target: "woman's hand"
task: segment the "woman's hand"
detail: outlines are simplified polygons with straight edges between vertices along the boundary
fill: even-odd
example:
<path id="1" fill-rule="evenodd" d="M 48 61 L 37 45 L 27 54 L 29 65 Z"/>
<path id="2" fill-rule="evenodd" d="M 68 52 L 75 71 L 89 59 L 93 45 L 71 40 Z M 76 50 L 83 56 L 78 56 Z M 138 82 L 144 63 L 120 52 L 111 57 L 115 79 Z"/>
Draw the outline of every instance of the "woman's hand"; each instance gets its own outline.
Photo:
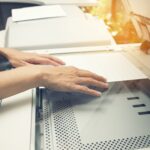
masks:
<path id="1" fill-rule="evenodd" d="M 12 65 L 14 67 L 18 67 L 28 65 L 34 64 L 43 65 L 54 65 L 52 66 L 64 65 L 65 63 L 59 59 L 58 58 L 47 55 L 45 55 L 30 53 L 22 52 L 18 50 L 12 49 L 8 49 L 6 48 L 1 50 L 3 51 L 5 57 L 7 57 L 7 58 Z"/>
<path id="2" fill-rule="evenodd" d="M 100 92 L 90 88 L 88 87 L 92 86 L 106 89 L 108 88 L 108 84 L 105 78 L 101 76 L 95 74 L 89 71 L 83 70 L 73 67 L 60 66 L 56 67 L 43 66 L 39 66 L 41 69 L 41 75 L 39 80 L 38 78 L 39 86 L 44 86 L 48 88 L 56 91 L 71 92 L 78 92 L 87 94 L 95 96 L 100 96 L 101 94 Z"/>
<path id="3" fill-rule="evenodd" d="M 106 79 L 101 76 L 100 76 L 88 71 L 79 69 L 74 67 L 59 66 L 53 67 L 55 66 L 41 65 L 27 65 L 29 66 L 18 67 L 18 68 L 0 72 L 0 96 L 2 99 L 16 94 L 24 91 L 30 89 L 37 87 L 42 86 L 46 87 L 52 90 L 58 91 L 69 92 L 78 92 L 87 94 L 95 96 L 99 96 L 102 94 L 98 91 L 89 87 L 93 86 L 98 87 L 106 89 L 108 88 L 108 84 L 106 81 Z"/>
<path id="4" fill-rule="evenodd" d="M 2 72 L 0 75 L 1 75 L 0 82 L 0 93 L 2 98 L 7 97 L 34 87 L 43 86 L 55 91 L 72 92 L 78 92 L 87 94 L 95 96 L 99 96 L 101 95 L 100 91 L 90 88 L 92 86 L 106 89 L 108 88 L 108 84 L 105 78 L 89 71 L 80 69 L 73 67 L 61 66 L 59 66 L 64 64 L 62 61 L 53 57 L 42 55 L 28 53 L 24 53 L 13 49 L 0 49 L 0 54 L 1 54 L 8 58 L 11 63 L 14 67 L 18 67 L 18 68 L 7 71 Z M 50 64 L 55 66 L 43 65 L 30 65 L 32 64 Z M 24 67 L 19 67 L 19 66 L 23 66 Z"/>

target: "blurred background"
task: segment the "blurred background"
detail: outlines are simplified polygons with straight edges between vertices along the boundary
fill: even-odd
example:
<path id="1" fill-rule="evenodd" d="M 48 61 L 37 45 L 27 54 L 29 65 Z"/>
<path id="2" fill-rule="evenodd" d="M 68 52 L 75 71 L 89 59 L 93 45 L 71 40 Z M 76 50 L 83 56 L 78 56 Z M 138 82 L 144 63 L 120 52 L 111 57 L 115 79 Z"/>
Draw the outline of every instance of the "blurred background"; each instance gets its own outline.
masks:
<path id="1" fill-rule="evenodd" d="M 143 42 L 143 39 L 138 36 L 135 28 L 131 20 L 131 18 L 129 14 L 127 12 L 125 6 L 121 0 L 98 0 L 98 6 L 88 7 L 82 7 L 82 10 L 87 13 L 89 13 L 94 16 L 96 16 L 100 19 L 102 19 L 104 20 L 106 24 L 108 29 L 114 38 L 117 44 L 136 43 Z"/>

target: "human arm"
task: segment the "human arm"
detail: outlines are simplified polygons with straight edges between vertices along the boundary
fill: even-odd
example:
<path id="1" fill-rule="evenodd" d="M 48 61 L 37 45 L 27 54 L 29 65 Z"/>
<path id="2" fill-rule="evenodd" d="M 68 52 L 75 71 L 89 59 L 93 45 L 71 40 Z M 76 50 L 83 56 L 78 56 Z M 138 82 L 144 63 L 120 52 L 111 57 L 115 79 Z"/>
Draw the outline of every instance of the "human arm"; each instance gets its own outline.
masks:
<path id="1" fill-rule="evenodd" d="M 78 92 L 87 94 L 95 96 L 100 96 L 101 94 L 100 92 L 90 88 L 87 87 L 90 86 L 94 86 L 102 88 L 108 88 L 108 85 L 105 78 L 102 77 L 90 72 L 85 70 L 81 70 L 74 67 L 70 67 L 60 66 L 57 67 L 47 66 L 31 65 L 29 66 L 25 66 L 14 69 L 7 71 L 0 72 L 0 99 L 2 99 L 16 94 L 35 87 L 42 86 L 46 87 L 52 90 L 58 91 L 69 92 Z"/>
<path id="2" fill-rule="evenodd" d="M 28 65 L 34 64 L 38 65 L 36 64 L 45 65 L 52 65 L 56 66 L 60 65 L 64 65 L 65 63 L 61 60 L 55 57 L 48 55 L 39 54 L 23 52 L 18 50 L 7 48 L 0 48 L 0 55 L 2 55 L 7 58 L 13 67 L 18 67 Z"/>
<path id="3" fill-rule="evenodd" d="M 30 66 L 31 67 L 24 66 L 26 67 L 19 67 L 15 69 L 13 69 L 6 71 L 1 71 L 0 74 L 0 99 L 3 99 L 16 94 L 24 91 L 38 86 L 37 80 L 39 73 Z"/>

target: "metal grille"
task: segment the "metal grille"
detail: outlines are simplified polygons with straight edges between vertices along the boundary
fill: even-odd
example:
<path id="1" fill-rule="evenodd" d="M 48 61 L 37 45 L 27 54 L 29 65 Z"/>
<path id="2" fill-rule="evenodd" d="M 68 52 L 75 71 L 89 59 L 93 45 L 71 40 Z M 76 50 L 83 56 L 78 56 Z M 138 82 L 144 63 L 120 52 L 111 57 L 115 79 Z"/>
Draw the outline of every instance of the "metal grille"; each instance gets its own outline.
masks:
<path id="1" fill-rule="evenodd" d="M 54 121 L 55 127 L 54 125 L 55 130 L 57 145 L 57 149 L 60 150 L 77 150 L 82 147 L 81 140 L 79 139 L 81 139 L 79 135 L 79 130 L 78 132 L 77 125 L 75 119 L 74 114 L 71 107 L 70 108 L 70 103 L 69 101 L 65 101 L 65 104 L 63 101 L 59 102 L 58 101 L 53 103 L 53 115 Z"/>
<path id="2" fill-rule="evenodd" d="M 56 149 L 59 150 L 131 150 L 136 149 L 149 147 L 150 145 L 150 136 L 149 134 L 144 136 L 134 137 L 120 139 L 116 139 L 107 141 L 98 141 L 95 143 L 87 143 L 86 145 L 81 142 L 81 137 L 80 137 L 77 125 L 76 120 L 71 104 L 69 100 L 64 100 L 66 101 L 56 101 L 52 102 L 53 104 L 53 109 L 52 113 L 53 115 L 54 127 L 56 143 Z"/>
<path id="3" fill-rule="evenodd" d="M 110 141 L 98 142 L 90 144 L 84 145 L 84 146 L 83 150 L 130 150 L 142 148 L 145 147 L 143 148 L 150 146 L 150 137 L 148 134 L 147 136 L 135 137 L 134 137 L 123 139 L 114 140 Z"/>
<path id="4" fill-rule="evenodd" d="M 51 140 L 52 142 L 51 135 L 51 125 L 49 115 L 50 117 L 50 112 L 49 108 L 48 101 L 44 99 L 43 102 L 43 121 L 44 135 L 44 150 L 51 150 L 52 149 L 52 145 Z"/>

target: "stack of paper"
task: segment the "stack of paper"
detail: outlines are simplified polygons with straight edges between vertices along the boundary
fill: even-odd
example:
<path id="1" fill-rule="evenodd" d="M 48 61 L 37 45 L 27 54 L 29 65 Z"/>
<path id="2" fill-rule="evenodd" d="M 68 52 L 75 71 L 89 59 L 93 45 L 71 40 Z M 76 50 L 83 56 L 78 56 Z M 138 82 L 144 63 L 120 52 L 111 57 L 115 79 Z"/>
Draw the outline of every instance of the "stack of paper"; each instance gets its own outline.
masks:
<path id="1" fill-rule="evenodd" d="M 12 12 L 12 20 L 15 21 L 24 21 L 29 20 L 40 19 L 47 18 L 62 17 L 66 16 L 66 14 L 62 8 L 61 6 L 57 5 L 54 5 L 50 6 L 40 6 L 25 8 L 17 9 L 13 9 Z"/>

